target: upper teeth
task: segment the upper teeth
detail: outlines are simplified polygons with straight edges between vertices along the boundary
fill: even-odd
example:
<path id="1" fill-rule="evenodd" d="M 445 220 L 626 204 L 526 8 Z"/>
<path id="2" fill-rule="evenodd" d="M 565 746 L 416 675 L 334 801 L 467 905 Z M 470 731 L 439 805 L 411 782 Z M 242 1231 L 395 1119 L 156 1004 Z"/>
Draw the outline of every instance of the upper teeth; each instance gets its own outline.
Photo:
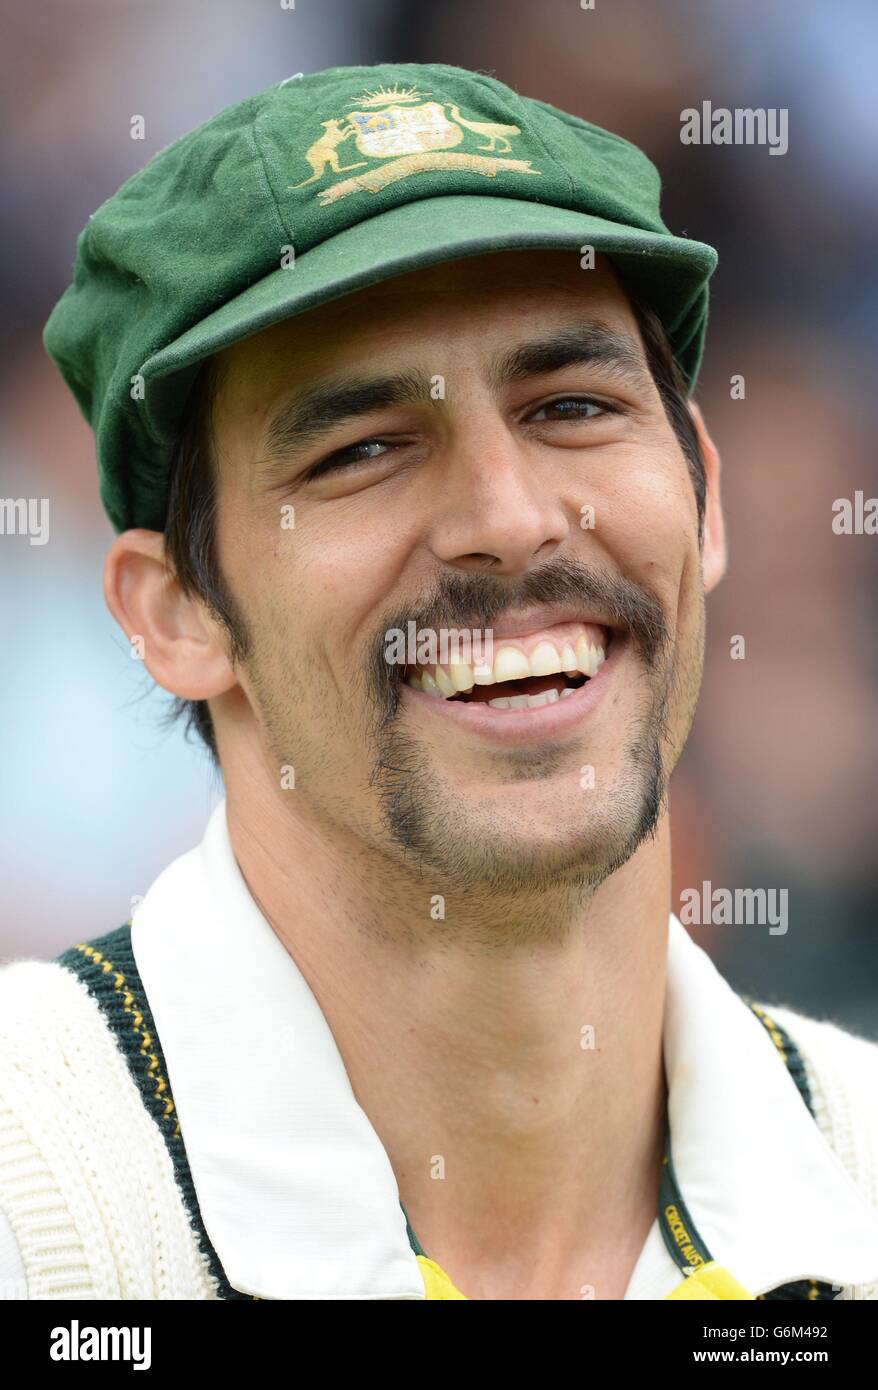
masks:
<path id="1" fill-rule="evenodd" d="M 583 634 L 573 646 L 566 642 L 560 649 L 549 639 L 542 639 L 527 656 L 519 647 L 499 646 L 494 655 L 493 666 L 472 666 L 466 663 L 451 663 L 447 669 L 437 665 L 433 675 L 428 671 L 410 674 L 407 682 L 431 695 L 447 698 L 472 689 L 474 685 L 488 685 L 535 676 L 544 676 L 563 672 L 572 674 L 580 673 L 588 677 L 594 676 L 605 658 L 604 646 L 591 644 Z M 558 692 L 551 690 L 536 696 L 523 695 L 488 701 L 492 705 L 515 708 L 527 705 L 550 703 L 558 697 Z"/>

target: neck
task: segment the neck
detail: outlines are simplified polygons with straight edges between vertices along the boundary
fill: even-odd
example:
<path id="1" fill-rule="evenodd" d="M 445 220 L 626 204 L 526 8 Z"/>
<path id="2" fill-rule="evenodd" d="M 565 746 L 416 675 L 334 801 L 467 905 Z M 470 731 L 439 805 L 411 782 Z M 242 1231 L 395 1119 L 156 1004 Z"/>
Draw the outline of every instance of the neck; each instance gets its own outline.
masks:
<path id="1" fill-rule="evenodd" d="M 666 815 L 653 838 L 584 902 L 562 889 L 500 904 L 496 898 L 446 903 L 444 920 L 431 916 L 432 887 L 425 879 L 302 815 L 301 802 L 238 783 L 229 793 L 227 809 L 233 851 L 255 900 L 308 982 L 331 1028 L 356 1096 L 388 1153 L 407 1214 L 422 1246 L 470 1298 L 576 1298 L 621 1298 L 655 1215 L 664 1132 L 666 1095 L 662 1048 L 670 879 L 669 835 Z"/>

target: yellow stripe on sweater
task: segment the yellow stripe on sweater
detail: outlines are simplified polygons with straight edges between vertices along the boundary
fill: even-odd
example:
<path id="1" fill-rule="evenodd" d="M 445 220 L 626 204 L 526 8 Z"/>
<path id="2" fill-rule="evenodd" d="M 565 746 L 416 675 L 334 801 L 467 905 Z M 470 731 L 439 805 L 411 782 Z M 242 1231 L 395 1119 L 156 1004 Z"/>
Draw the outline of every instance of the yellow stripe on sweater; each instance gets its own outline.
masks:
<path id="1" fill-rule="evenodd" d="M 114 988 L 121 996 L 124 1010 L 131 1018 L 132 1031 L 140 1037 L 140 1053 L 148 1063 L 147 1070 L 157 1098 L 162 1098 L 164 1109 L 164 1119 L 169 1121 L 175 1109 L 173 1098 L 163 1093 L 169 1089 L 166 1080 L 160 1071 L 158 1058 L 152 1049 L 152 1036 L 143 1025 L 143 1017 L 122 973 L 100 952 L 87 943 L 77 943 L 75 948 L 101 969 L 106 974 L 112 973 L 114 977 Z M 179 1119 L 174 1115 L 173 1137 L 180 1136 Z"/>

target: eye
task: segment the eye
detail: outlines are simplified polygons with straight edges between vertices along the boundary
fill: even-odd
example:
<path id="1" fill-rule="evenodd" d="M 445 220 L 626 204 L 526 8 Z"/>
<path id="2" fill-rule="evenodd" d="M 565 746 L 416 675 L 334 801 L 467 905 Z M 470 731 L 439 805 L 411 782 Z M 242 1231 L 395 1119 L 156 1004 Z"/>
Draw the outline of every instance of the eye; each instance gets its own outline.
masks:
<path id="1" fill-rule="evenodd" d="M 383 456 L 383 452 L 391 447 L 385 440 L 369 438 L 354 443 L 332 453 L 321 460 L 307 472 L 305 479 L 309 480 L 333 471 L 354 468 L 360 464 L 366 464 L 375 459 Z"/>
<path id="2" fill-rule="evenodd" d="M 528 417 L 530 421 L 579 421 L 589 419 L 604 413 L 614 413 L 614 407 L 590 398 L 566 397 L 547 402 Z M 551 414 L 546 412 L 557 412 Z"/>

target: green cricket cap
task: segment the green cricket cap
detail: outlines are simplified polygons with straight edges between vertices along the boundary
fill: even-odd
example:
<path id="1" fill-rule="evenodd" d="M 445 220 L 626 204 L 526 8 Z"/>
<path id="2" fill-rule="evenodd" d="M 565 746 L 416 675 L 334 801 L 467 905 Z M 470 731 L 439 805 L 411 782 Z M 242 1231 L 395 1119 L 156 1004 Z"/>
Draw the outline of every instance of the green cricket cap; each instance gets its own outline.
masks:
<path id="1" fill-rule="evenodd" d="M 78 240 L 74 279 L 47 322 L 43 341 L 95 432 L 101 500 L 116 532 L 132 527 L 164 530 L 170 461 L 186 399 L 201 363 L 212 354 L 278 321 L 386 279 L 440 262 L 507 249 L 593 249 L 608 255 L 629 287 L 657 311 L 691 393 L 701 361 L 708 308 L 708 282 L 718 260 L 713 247 L 670 234 L 660 215 L 660 177 L 652 163 L 636 146 L 578 117 L 517 93 L 493 77 L 448 65 L 390 64 L 335 68 L 286 80 L 224 111 L 157 154 L 93 214 Z"/>

